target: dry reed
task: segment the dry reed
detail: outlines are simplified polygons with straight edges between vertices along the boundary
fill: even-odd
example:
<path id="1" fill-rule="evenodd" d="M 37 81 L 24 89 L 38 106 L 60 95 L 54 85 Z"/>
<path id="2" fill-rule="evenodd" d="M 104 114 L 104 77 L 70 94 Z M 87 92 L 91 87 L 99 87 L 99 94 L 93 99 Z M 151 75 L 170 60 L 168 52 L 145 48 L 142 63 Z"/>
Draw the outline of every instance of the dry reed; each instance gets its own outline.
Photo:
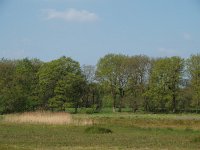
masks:
<path id="1" fill-rule="evenodd" d="M 71 114 L 63 112 L 25 112 L 27 113 L 16 114 L 6 115 L 4 118 L 4 122 L 19 123 L 23 123 L 38 124 L 42 124 L 59 125 L 92 125 L 93 123 L 93 121 L 89 119 L 74 119 Z"/>

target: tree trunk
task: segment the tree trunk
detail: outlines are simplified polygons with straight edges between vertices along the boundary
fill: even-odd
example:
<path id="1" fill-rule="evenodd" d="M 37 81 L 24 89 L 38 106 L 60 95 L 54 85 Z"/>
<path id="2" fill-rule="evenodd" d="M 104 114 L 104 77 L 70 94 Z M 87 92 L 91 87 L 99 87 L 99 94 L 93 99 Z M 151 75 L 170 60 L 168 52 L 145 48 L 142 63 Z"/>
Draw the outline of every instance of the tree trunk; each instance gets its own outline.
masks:
<path id="1" fill-rule="evenodd" d="M 92 95 L 92 101 L 93 105 L 92 103 L 93 107 L 95 103 L 95 94 L 93 90 Z"/>
<path id="2" fill-rule="evenodd" d="M 119 111 L 117 112 L 121 112 L 122 110 L 122 97 L 120 98 L 119 107 Z"/>
<path id="3" fill-rule="evenodd" d="M 120 95 L 119 108 L 119 112 L 123 111 L 122 110 L 122 105 L 124 94 L 124 92 L 122 88 L 118 89 L 120 90 Z"/>
<path id="4" fill-rule="evenodd" d="M 77 99 L 75 106 L 75 113 L 74 111 L 75 115 L 78 111 L 78 101 Z"/>
<path id="5" fill-rule="evenodd" d="M 148 101 L 146 97 L 144 97 L 144 109 L 145 111 L 149 111 L 148 102 L 146 101 Z"/>
<path id="6" fill-rule="evenodd" d="M 136 112 L 138 108 L 136 100 L 133 100 L 132 108 L 132 112 L 136 113 L 134 112 Z"/>
<path id="7" fill-rule="evenodd" d="M 173 113 L 176 113 L 176 97 L 177 96 L 173 95 L 173 103 L 172 101 L 173 105 L 172 103 L 173 107 Z"/>
<path id="8" fill-rule="evenodd" d="M 77 114 L 78 110 L 77 106 L 76 108 L 75 106 L 75 112 L 73 113 Z"/>
<path id="9" fill-rule="evenodd" d="M 87 94 L 85 103 L 85 107 L 88 108 L 89 104 L 89 100 L 88 102 L 89 98 L 89 94 Z"/>
<path id="10" fill-rule="evenodd" d="M 116 93 L 112 91 L 113 103 L 113 112 L 116 112 L 116 108 L 115 110 L 116 106 Z"/>
<path id="11" fill-rule="evenodd" d="M 135 90 L 134 93 L 134 98 L 132 104 L 132 112 L 134 112 L 134 114 L 137 110 L 137 96 Z"/>
<path id="12" fill-rule="evenodd" d="M 197 102 L 196 111 L 196 115 L 198 112 L 199 104 L 199 100 L 197 98 Z"/>
<path id="13" fill-rule="evenodd" d="M 115 107 L 113 107 L 113 112 L 117 112 L 115 110 Z"/>

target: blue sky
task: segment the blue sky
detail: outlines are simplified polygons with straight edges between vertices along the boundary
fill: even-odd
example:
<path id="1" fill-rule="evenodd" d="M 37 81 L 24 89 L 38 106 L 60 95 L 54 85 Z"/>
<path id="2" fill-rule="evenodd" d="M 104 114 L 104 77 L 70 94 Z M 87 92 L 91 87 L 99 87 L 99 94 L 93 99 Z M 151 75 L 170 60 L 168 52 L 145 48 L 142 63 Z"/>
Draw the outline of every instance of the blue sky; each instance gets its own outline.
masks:
<path id="1" fill-rule="evenodd" d="M 200 52 L 200 0 L 0 0 L 0 57 L 11 58 L 22 58 L 27 57 L 32 58 L 36 57 L 44 61 L 49 61 L 64 55 L 71 57 L 82 64 L 88 64 L 95 65 L 99 58 L 109 53 L 120 53 L 130 55 L 144 54 L 152 57 L 179 56 L 186 58 L 193 54 Z"/>

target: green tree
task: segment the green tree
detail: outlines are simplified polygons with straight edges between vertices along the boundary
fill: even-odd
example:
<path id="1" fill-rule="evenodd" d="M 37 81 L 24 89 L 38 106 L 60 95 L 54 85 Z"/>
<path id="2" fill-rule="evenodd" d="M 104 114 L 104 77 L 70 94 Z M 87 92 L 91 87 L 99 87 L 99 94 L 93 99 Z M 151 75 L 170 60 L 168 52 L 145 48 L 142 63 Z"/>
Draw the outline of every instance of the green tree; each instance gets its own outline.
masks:
<path id="1" fill-rule="evenodd" d="M 25 58 L 26 59 L 18 60 L 6 60 L 2 59 L 0 63 L 0 84 L 1 88 L 0 93 L 1 93 L 0 100 L 1 112 L 4 113 L 17 112 L 33 110 L 36 107 L 38 98 L 37 94 L 35 93 L 38 82 L 36 74 L 38 69 L 38 65 L 34 64 L 32 60 Z"/>
<path id="2" fill-rule="evenodd" d="M 116 88 L 117 84 L 117 80 L 116 73 L 117 68 L 115 66 L 115 60 L 114 62 L 115 55 L 113 54 L 109 54 L 100 59 L 97 65 L 97 71 L 96 73 L 98 81 L 104 84 L 105 85 L 109 85 L 107 86 L 103 86 L 110 90 L 113 100 L 113 110 L 115 113 L 116 104 L 116 100 L 117 92 Z"/>
<path id="3" fill-rule="evenodd" d="M 28 110 L 33 110 L 37 107 L 39 99 L 37 90 L 38 86 L 38 80 L 37 73 L 40 66 L 42 62 L 39 62 L 41 61 L 35 59 L 31 60 L 30 60 L 26 58 L 25 59 L 19 60 L 16 65 L 16 68 L 14 82 L 18 89 L 21 89 L 21 101 L 23 98 L 24 102 L 24 106 L 20 106 L 21 110 L 22 108 L 25 109 L 21 111 Z M 34 63 L 37 61 L 38 61 L 38 63 Z M 23 104 L 22 101 L 21 103 Z"/>
<path id="4" fill-rule="evenodd" d="M 116 65 L 117 71 L 116 73 L 117 77 L 117 89 L 120 91 L 118 92 L 120 97 L 119 102 L 119 112 L 123 111 L 122 110 L 123 102 L 128 89 L 128 83 L 130 75 L 130 71 L 129 71 L 131 66 L 129 64 L 129 57 L 124 55 L 120 55 L 116 56 L 116 63 L 117 61 Z"/>
<path id="5" fill-rule="evenodd" d="M 0 60 L 0 114 L 12 112 L 13 108 L 12 103 L 13 103 L 11 99 L 10 100 L 11 93 L 10 93 L 12 88 L 14 84 L 13 83 L 15 68 L 15 63 L 13 61 L 9 60 L 3 58 L 3 59 Z"/>
<path id="6" fill-rule="evenodd" d="M 139 107 L 139 105 L 142 105 L 142 101 L 141 100 L 143 99 L 142 95 L 144 94 L 149 76 L 149 70 L 151 66 L 151 62 L 149 58 L 146 56 L 139 55 L 137 56 L 133 56 L 129 58 L 129 63 L 130 67 L 129 72 L 130 75 L 128 85 L 129 93 L 128 91 L 130 102 L 130 104 L 132 108 L 132 111 L 135 112 Z"/>
<path id="7" fill-rule="evenodd" d="M 60 58 L 44 64 L 41 68 L 38 73 L 39 78 L 40 94 L 42 101 L 42 106 L 45 110 L 50 108 L 54 110 L 56 109 L 59 110 L 64 110 L 64 106 L 63 105 L 67 102 L 72 100 L 73 97 L 73 102 L 74 103 L 78 103 L 74 101 L 78 101 L 76 100 L 80 99 L 76 97 L 76 95 L 79 97 L 83 91 L 76 89 L 79 88 L 74 85 L 80 85 L 81 88 L 82 84 L 80 84 L 82 78 L 81 71 L 79 63 L 71 59 L 71 58 L 62 57 Z M 75 95 L 73 96 L 73 94 L 77 94 Z M 78 91 L 73 91 L 76 90 Z"/>
<path id="8" fill-rule="evenodd" d="M 117 105 L 117 93 L 120 97 L 119 104 L 119 110 L 121 113 L 122 104 L 126 88 L 127 88 L 128 79 L 129 75 L 128 68 L 128 57 L 124 55 L 118 54 L 109 54 L 100 59 L 97 65 L 97 78 L 100 80 L 98 81 L 104 84 L 109 86 L 106 88 L 109 89 L 113 99 L 113 110 L 114 112 Z"/>
<path id="9" fill-rule="evenodd" d="M 171 93 L 172 97 L 172 111 L 175 112 L 176 112 L 177 106 L 177 100 L 180 90 L 181 85 L 182 85 L 184 69 L 184 60 L 182 58 L 178 57 L 171 57 L 170 60 L 168 69 L 169 73 L 169 78 L 168 76 L 169 80 L 168 82 L 169 84 L 169 89 Z"/>
<path id="10" fill-rule="evenodd" d="M 154 62 L 150 78 L 149 89 L 144 95 L 147 97 L 150 102 L 150 110 L 153 111 L 160 109 L 163 111 L 166 109 L 169 109 L 176 113 L 177 105 L 177 99 L 179 92 L 183 75 L 183 70 L 184 64 L 182 59 L 178 57 L 172 57 L 170 58 L 165 58 L 159 59 Z"/>
<path id="11" fill-rule="evenodd" d="M 95 98 L 98 97 L 98 91 L 99 89 L 97 87 L 98 82 L 96 80 L 95 73 L 96 71 L 95 66 L 88 65 L 84 65 L 82 68 L 82 72 L 85 78 L 85 80 L 87 83 L 87 84 L 84 91 L 84 96 L 82 100 L 83 100 L 83 106 L 88 107 L 94 107 L 95 103 Z"/>
<path id="12" fill-rule="evenodd" d="M 193 91 L 192 94 L 193 92 L 193 104 L 196 108 L 196 111 L 197 113 L 200 108 L 200 54 L 195 54 L 197 55 L 192 55 L 187 61 L 187 69 L 188 69 L 191 87 Z"/>
<path id="13" fill-rule="evenodd" d="M 77 113 L 78 108 L 80 104 L 80 100 L 82 97 L 84 93 L 85 81 L 83 77 L 83 76 L 72 73 L 68 73 L 63 79 L 58 81 L 54 91 L 55 95 L 54 97 L 49 100 L 49 106 L 52 110 L 57 111 L 63 111 L 67 109 L 69 107 L 74 107 L 75 109 L 75 113 Z"/>

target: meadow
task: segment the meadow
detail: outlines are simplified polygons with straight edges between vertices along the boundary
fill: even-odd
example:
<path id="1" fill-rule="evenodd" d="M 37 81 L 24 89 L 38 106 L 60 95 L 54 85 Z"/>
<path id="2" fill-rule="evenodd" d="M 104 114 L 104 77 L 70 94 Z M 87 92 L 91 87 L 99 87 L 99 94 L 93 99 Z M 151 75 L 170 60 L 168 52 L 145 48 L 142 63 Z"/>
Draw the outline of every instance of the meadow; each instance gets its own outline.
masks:
<path id="1" fill-rule="evenodd" d="M 34 113 L 28 113 L 4 115 L 0 116 L 0 150 L 66 150 L 70 149 L 81 150 L 90 150 L 109 149 L 113 150 L 124 149 L 131 149 L 147 150 L 152 149 L 157 150 L 164 149 L 187 150 L 191 149 L 193 150 L 200 149 L 200 115 L 196 114 L 150 114 L 118 113 L 108 113 L 86 114 L 50 113 L 52 112 L 36 112 Z M 110 131 L 108 132 L 99 132 L 101 131 Z"/>

